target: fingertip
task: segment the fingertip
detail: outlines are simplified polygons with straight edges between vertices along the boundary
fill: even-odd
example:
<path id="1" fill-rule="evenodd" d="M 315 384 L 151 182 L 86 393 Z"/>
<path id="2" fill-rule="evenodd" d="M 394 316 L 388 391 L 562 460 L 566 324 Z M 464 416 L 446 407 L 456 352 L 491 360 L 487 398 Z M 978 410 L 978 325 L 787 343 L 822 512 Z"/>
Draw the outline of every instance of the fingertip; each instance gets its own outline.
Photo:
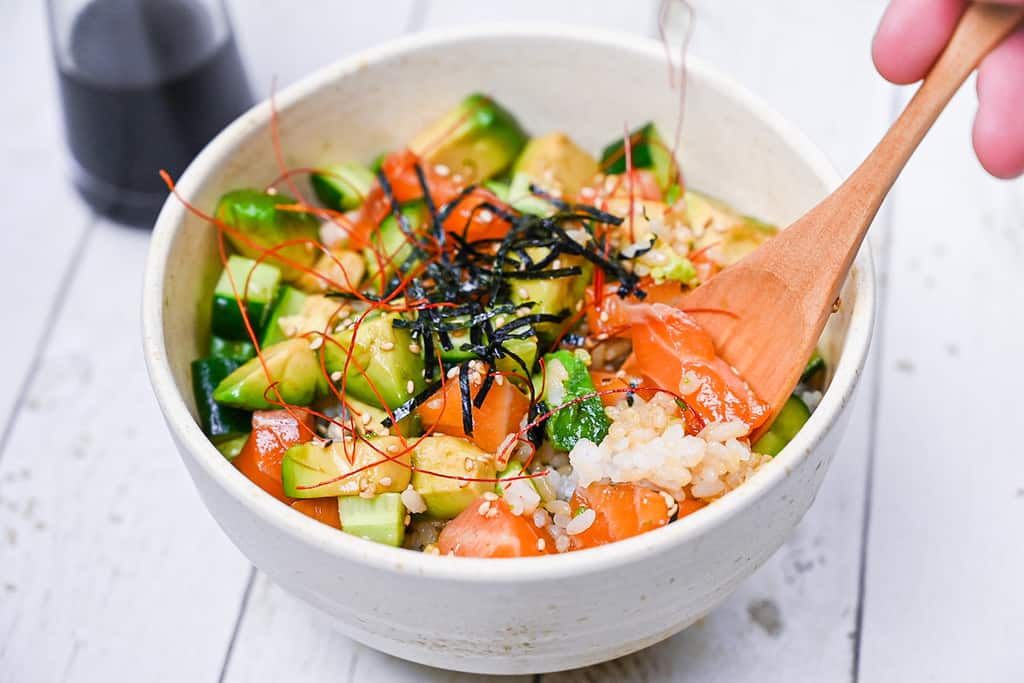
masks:
<path id="1" fill-rule="evenodd" d="M 896 84 L 909 84 L 922 79 L 942 51 L 949 39 L 965 7 L 964 0 L 893 0 L 885 12 L 872 43 L 872 58 L 876 68 L 883 77 Z"/>
<path id="2" fill-rule="evenodd" d="M 993 176 L 1003 179 L 1014 178 L 1024 174 L 1024 118 L 1021 114 L 1024 109 L 1024 86 L 1019 75 L 1024 73 L 1024 29 L 1020 29 L 1010 36 L 985 59 L 979 69 L 977 87 L 979 98 L 979 108 L 974 124 L 972 137 L 975 151 L 983 167 Z"/>

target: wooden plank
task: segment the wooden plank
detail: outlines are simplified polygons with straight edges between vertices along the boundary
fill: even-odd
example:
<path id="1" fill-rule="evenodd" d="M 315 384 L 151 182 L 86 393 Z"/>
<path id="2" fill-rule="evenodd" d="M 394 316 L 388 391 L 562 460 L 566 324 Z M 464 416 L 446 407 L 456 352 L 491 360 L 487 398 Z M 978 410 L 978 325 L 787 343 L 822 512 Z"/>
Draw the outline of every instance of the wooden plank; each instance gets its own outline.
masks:
<path id="1" fill-rule="evenodd" d="M 334 630 L 330 618 L 314 610 L 286 593 L 258 572 L 247 611 L 236 640 L 232 657 L 224 680 L 228 682 L 261 680 L 300 681 L 307 683 L 333 682 L 386 681 L 390 683 L 469 683 L 483 678 L 425 667 L 388 656 L 356 643 Z M 509 677 L 509 683 L 527 683 L 531 677 Z"/>
<path id="2" fill-rule="evenodd" d="M 556 3 L 545 0 L 518 0 L 514 2 L 499 3 L 474 0 L 438 0 L 429 4 L 429 9 L 425 14 L 425 29 L 481 23 L 502 23 L 521 22 L 525 23 L 568 24 L 603 28 L 644 35 L 654 35 L 656 10 L 659 0 L 632 0 L 628 3 L 617 0 L 562 0 Z"/>
<path id="3" fill-rule="evenodd" d="M 139 307 L 134 285 L 141 282 L 148 234 L 101 222 L 68 290 L 63 315 L 50 334 L 0 465 L 0 682 L 121 680 L 127 672 L 140 681 L 213 681 L 219 673 L 249 572 L 248 564 L 231 546 L 202 507 L 164 427 L 144 372 L 139 335 Z"/>
<path id="4" fill-rule="evenodd" d="M 0 69 L 5 85 L 4 106 L 0 108 L 0 162 L 5 199 L 4 244 L 0 252 L 0 286 L 5 291 L 18 293 L 5 302 L 3 320 L 7 333 L 0 337 L 0 355 L 13 360 L 0 387 L 0 436 L 3 432 L 32 366 L 38 344 L 45 333 L 64 282 L 63 276 L 77 255 L 91 215 L 67 179 L 67 165 L 57 87 L 49 41 L 42 39 L 45 23 L 45 4 L 34 0 L 14 0 L 4 4 L 4 21 L 0 23 L 0 42 L 8 56 Z"/>
<path id="5" fill-rule="evenodd" d="M 816 501 L 791 538 L 775 556 L 722 605 L 690 630 L 633 656 L 588 669 L 544 677 L 545 682 L 696 680 L 714 682 L 781 680 L 810 682 L 848 680 L 853 664 L 864 491 L 878 366 L 872 359 L 863 378 L 847 434 Z M 704 0 L 697 2 L 698 22 L 692 52 L 736 78 L 801 128 L 831 156 L 842 173 L 851 170 L 883 132 L 890 112 L 890 89 L 874 74 L 866 47 L 882 3 L 834 5 L 826 14 L 814 0 L 789 0 L 780 3 L 756 4 L 733 0 Z M 872 233 L 876 248 L 884 247 L 884 215 Z"/>
<path id="6" fill-rule="evenodd" d="M 860 667 L 862 680 L 1024 681 L 1021 577 L 1024 573 L 1024 463 L 1013 430 L 999 431 L 995 425 L 1018 425 L 1020 372 L 1017 362 L 1024 319 L 1020 265 L 1024 250 L 1024 184 L 1000 182 L 987 177 L 972 156 L 969 131 L 977 100 L 969 83 L 950 105 L 907 168 L 897 186 L 893 217 L 891 284 L 881 362 L 885 390 L 881 398 L 867 562 L 867 583 Z"/>

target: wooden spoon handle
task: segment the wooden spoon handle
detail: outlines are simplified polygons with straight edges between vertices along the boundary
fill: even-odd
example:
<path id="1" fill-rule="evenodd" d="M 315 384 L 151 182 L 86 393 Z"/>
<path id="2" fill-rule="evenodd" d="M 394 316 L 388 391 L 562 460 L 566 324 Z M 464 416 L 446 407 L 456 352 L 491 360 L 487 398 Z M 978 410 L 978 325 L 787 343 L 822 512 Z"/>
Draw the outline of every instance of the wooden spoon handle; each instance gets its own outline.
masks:
<path id="1" fill-rule="evenodd" d="M 865 232 L 881 203 L 912 154 L 952 97 L 985 56 L 1024 20 L 1024 7 L 973 2 L 965 11 L 947 47 L 933 66 L 916 93 L 881 141 L 836 194 L 846 194 L 845 201 L 855 201 L 850 192 L 860 197 Z"/>

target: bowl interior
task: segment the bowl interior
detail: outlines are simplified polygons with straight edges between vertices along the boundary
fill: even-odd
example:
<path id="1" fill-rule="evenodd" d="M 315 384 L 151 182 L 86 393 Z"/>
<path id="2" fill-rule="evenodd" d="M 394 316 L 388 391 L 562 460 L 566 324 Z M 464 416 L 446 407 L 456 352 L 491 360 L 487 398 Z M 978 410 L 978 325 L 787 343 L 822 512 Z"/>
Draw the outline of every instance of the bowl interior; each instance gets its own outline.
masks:
<path id="1" fill-rule="evenodd" d="M 491 31 L 469 30 L 441 37 L 421 36 L 367 52 L 314 75 L 277 96 L 280 144 L 286 165 L 293 168 L 347 160 L 367 162 L 379 152 L 400 147 L 425 123 L 433 120 L 469 92 L 485 91 L 506 105 L 532 134 L 563 130 L 594 154 L 625 130 L 653 119 L 668 136 L 675 128 L 679 95 L 668 87 L 662 47 L 646 40 L 589 32 L 500 29 Z M 785 226 L 832 189 L 837 177 L 818 152 L 768 110 L 713 71 L 690 60 L 680 158 L 687 184 L 726 200 L 741 211 Z M 160 308 L 152 333 L 163 337 L 146 348 L 151 365 L 166 363 L 178 393 L 194 416 L 189 363 L 205 353 L 210 293 L 219 268 L 214 227 L 188 212 L 172 197 L 158 220 L 149 277 L 155 281 L 145 305 Z M 263 186 L 279 174 L 271 134 L 269 105 L 264 104 L 245 114 L 209 145 L 177 185 L 182 196 L 201 210 L 211 211 L 222 192 L 244 186 Z M 871 302 L 860 295 L 870 289 L 870 265 L 864 256 L 843 292 L 843 309 L 830 320 L 823 346 L 826 358 L 844 385 L 834 389 L 848 395 L 867 344 L 867 330 L 859 330 L 851 346 L 849 334 L 851 319 L 870 326 Z M 220 457 L 211 446 L 194 457 L 215 459 Z M 296 176 L 301 191 L 309 191 L 304 177 Z"/>

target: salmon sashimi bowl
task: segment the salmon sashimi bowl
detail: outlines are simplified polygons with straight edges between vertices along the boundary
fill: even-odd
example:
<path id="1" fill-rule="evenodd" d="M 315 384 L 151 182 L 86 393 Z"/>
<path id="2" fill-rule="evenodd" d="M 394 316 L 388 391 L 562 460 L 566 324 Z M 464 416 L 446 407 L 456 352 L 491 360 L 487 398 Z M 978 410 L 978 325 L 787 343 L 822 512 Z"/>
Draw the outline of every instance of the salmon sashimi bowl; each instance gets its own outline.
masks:
<path id="1" fill-rule="evenodd" d="M 676 523 L 739 487 L 793 438 L 822 396 L 827 370 L 820 354 L 810 358 L 798 389 L 775 416 L 735 369 L 717 355 L 713 342 L 686 309 L 686 294 L 772 237 L 778 230 L 686 185 L 674 148 L 652 122 L 615 137 L 603 149 L 584 150 L 567 131 L 525 131 L 509 108 L 484 94 L 471 94 L 399 148 L 371 160 L 344 159 L 316 168 L 286 170 L 263 186 L 234 188 L 209 207 L 188 207 L 217 229 L 222 271 L 208 297 L 210 333 L 205 354 L 190 365 L 194 396 L 202 430 L 241 474 L 282 503 L 342 532 L 383 544 L 431 554 L 494 558 L 557 554 L 600 546 Z"/>

